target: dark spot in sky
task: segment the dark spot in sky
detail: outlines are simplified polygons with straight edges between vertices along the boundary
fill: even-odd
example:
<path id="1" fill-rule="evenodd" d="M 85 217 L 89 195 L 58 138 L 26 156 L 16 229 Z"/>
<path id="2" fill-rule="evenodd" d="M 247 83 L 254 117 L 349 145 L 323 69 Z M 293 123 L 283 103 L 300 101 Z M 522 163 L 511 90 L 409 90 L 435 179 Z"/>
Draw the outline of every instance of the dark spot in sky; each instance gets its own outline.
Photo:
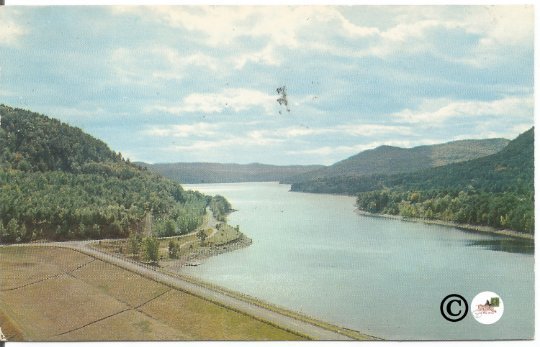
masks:
<path id="1" fill-rule="evenodd" d="M 286 112 L 290 112 L 290 108 L 288 107 L 288 103 L 286 86 L 285 85 L 277 88 L 276 91 L 279 96 L 279 98 L 275 100 L 281 105 L 286 107 L 284 108 L 288 111 Z M 281 115 L 281 110 L 279 112 Z"/>

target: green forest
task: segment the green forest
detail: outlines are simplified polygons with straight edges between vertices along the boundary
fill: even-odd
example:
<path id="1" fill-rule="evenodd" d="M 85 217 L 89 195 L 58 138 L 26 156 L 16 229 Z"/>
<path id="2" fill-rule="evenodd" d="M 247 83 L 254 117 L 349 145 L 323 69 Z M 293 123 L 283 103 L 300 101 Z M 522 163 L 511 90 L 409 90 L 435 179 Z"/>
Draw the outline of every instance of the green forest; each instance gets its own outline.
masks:
<path id="1" fill-rule="evenodd" d="M 372 191 L 359 192 L 356 203 L 360 209 L 370 212 L 440 220 L 465 224 L 482 225 L 534 234 L 534 129 L 530 129 L 512 141 L 502 150 L 495 154 L 466 162 L 439 167 L 411 174 L 405 174 L 386 177 L 372 177 L 364 182 Z"/>
<path id="2" fill-rule="evenodd" d="M 226 217 L 232 210 L 232 208 L 230 204 L 224 197 L 220 195 L 215 195 L 217 196 L 212 197 L 209 203 L 209 206 L 212 212 L 214 217 L 219 221 L 225 222 L 226 218 Z"/>
<path id="3" fill-rule="evenodd" d="M 153 229 L 158 236 L 168 236 L 184 234 L 194 230 L 201 224 L 208 206 L 216 219 L 222 221 L 231 210 L 229 202 L 221 196 L 211 197 L 196 192 L 186 191 L 178 184 L 125 159 L 102 142 L 76 128 L 49 117 L 28 111 L 0 105 L 0 242 L 4 243 L 52 240 L 90 239 L 127 237 L 132 231 L 142 231 L 146 217 L 152 215 Z M 321 193 L 356 195 L 359 209 L 370 212 L 505 228 L 527 233 L 534 233 L 534 127 L 510 142 L 497 153 L 466 161 L 411 172 L 394 174 L 346 175 L 324 177 L 292 184 L 292 190 Z"/>
<path id="4" fill-rule="evenodd" d="M 497 153 L 509 144 L 509 140 L 498 138 L 477 140 L 461 140 L 431 145 L 424 145 L 410 148 L 406 148 L 384 145 L 372 149 L 366 150 L 326 167 L 311 171 L 282 181 L 290 183 L 299 183 L 292 187 L 300 190 L 304 187 L 310 189 L 310 184 L 315 185 L 319 182 L 332 182 L 331 178 L 367 176 L 377 174 L 389 175 L 416 171 L 474 159 Z M 324 188 L 324 186 L 320 185 L 317 187 Z"/>
<path id="5" fill-rule="evenodd" d="M 380 174 L 361 176 L 344 176 L 325 178 L 294 184 L 292 190 L 323 193 L 357 195 L 357 204 L 360 209 L 369 212 L 439 220 L 508 229 L 528 233 L 534 233 L 534 127 L 519 136 L 497 153 L 476 159 L 413 172 L 389 175 Z"/>
<path id="6" fill-rule="evenodd" d="M 149 214 L 153 217 L 154 229 L 158 235 L 172 235 L 183 234 L 193 230 L 202 222 L 206 207 L 212 199 L 197 192 L 185 191 L 179 184 L 131 163 L 120 154 L 110 150 L 105 143 L 90 136 L 78 129 L 51 118 L 32 112 L 0 105 L 1 126 L 0 133 L 0 243 L 26 242 L 36 240 L 60 240 L 114 238 L 127 237 L 132 231 L 142 231 L 145 217 Z"/>
<path id="7" fill-rule="evenodd" d="M 383 190 L 370 192 L 360 193 L 357 199 L 357 206 L 362 210 L 373 213 L 400 215 L 404 217 L 433 219 L 464 224 L 481 225 L 520 231 L 533 234 L 534 227 L 533 192 L 528 196 L 520 195 L 512 192 L 502 193 L 467 191 L 430 190 L 426 191 L 395 191 Z"/>

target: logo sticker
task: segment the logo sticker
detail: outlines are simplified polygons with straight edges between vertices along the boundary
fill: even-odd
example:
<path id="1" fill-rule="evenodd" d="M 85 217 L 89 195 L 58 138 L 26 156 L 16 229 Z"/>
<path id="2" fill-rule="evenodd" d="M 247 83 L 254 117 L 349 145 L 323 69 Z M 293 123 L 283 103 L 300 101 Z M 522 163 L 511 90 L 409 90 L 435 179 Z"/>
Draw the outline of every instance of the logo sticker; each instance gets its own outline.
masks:
<path id="1" fill-rule="evenodd" d="M 484 324 L 491 324 L 495 323 L 502 317 L 504 310 L 504 306 L 503 301 L 500 296 L 493 292 L 487 291 L 486 292 L 482 292 L 476 295 L 472 301 L 471 306 L 471 312 L 473 316 L 479 323 Z"/>

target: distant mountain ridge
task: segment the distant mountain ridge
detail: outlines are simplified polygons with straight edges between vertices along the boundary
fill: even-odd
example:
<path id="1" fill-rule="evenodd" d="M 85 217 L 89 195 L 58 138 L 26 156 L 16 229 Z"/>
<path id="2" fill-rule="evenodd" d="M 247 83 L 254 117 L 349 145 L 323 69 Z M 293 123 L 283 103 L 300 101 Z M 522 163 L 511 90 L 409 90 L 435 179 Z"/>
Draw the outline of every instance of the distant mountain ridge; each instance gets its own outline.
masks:
<path id="1" fill-rule="evenodd" d="M 403 148 L 385 145 L 369 150 L 364 151 L 329 166 L 317 165 L 301 165 L 281 166 L 256 163 L 248 164 L 239 164 L 192 162 L 164 163 L 150 164 L 139 162 L 138 165 L 145 167 L 166 177 L 181 183 L 220 183 L 276 181 L 294 184 L 294 187 L 302 187 L 301 183 L 308 185 L 310 181 L 320 181 L 335 177 L 341 177 L 346 176 L 353 177 L 367 176 L 375 174 L 393 174 L 411 172 L 479 158 L 499 152 L 508 144 L 509 140 L 500 138 L 476 140 L 461 140 L 440 144 L 419 146 L 411 148 Z"/>
<path id="2" fill-rule="evenodd" d="M 493 154 L 466 161 L 402 173 L 380 172 L 365 176 L 345 175 L 330 177 L 323 177 L 306 181 L 294 183 L 291 189 L 295 191 L 353 195 L 357 193 L 389 188 L 409 190 L 414 189 L 463 189 L 470 187 L 487 191 L 499 192 L 514 189 L 518 186 L 520 191 L 527 191 L 532 189 L 534 173 L 534 129 L 532 128 L 507 144 L 504 148 Z"/>
<path id="3" fill-rule="evenodd" d="M 181 183 L 220 183 L 243 182 L 285 181 L 294 176 L 325 167 L 321 165 L 308 165 L 304 166 L 300 165 L 285 166 L 269 165 L 257 163 L 247 164 L 200 163 L 202 162 L 188 163 L 166 163 L 150 164 L 138 162 L 137 164 L 147 168 L 166 177 Z"/>
<path id="4" fill-rule="evenodd" d="M 329 166 L 294 177 L 287 183 L 297 183 L 317 179 L 344 176 L 363 176 L 375 174 L 393 174 L 411 172 L 433 167 L 443 166 L 448 164 L 470 160 L 496 153 L 503 149 L 510 141 L 502 138 L 471 140 L 459 140 L 440 144 L 419 146 L 411 148 L 403 148 L 383 145 L 374 149 L 364 151 Z"/>

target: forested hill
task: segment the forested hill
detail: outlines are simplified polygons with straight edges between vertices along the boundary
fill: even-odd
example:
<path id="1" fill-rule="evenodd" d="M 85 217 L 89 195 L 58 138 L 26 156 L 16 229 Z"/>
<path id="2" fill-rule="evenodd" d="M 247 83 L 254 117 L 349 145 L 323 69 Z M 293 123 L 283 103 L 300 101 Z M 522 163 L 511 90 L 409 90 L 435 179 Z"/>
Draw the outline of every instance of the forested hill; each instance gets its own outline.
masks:
<path id="1" fill-rule="evenodd" d="M 512 141 L 502 150 L 495 154 L 472 160 L 414 172 L 391 175 L 374 175 L 362 177 L 335 177 L 315 182 L 319 186 L 305 186 L 300 190 L 346 194 L 358 194 L 357 204 L 360 209 L 370 212 L 440 220 L 466 224 L 483 225 L 499 228 L 505 228 L 528 233 L 534 233 L 534 127 Z"/>
<path id="2" fill-rule="evenodd" d="M 509 140 L 503 139 L 487 139 L 485 140 L 464 140 L 429 146 L 421 146 L 409 149 L 387 146 L 382 146 L 372 150 L 368 150 L 327 167 L 320 165 L 308 165 L 280 166 L 255 163 L 251 164 L 195 163 L 166 163 L 154 164 L 138 163 L 138 164 L 169 178 L 182 183 L 217 183 L 279 181 L 283 183 L 307 183 L 303 185 L 295 185 L 295 187 L 309 186 L 312 179 L 321 183 L 320 179 L 343 176 L 360 176 L 378 173 L 388 174 L 414 171 L 477 158 L 498 152 L 508 144 Z"/>
<path id="3" fill-rule="evenodd" d="M 81 239 L 93 239 L 111 237 L 126 237 L 131 231 L 140 231 L 146 216 L 153 215 L 154 229 L 161 234 L 188 233 L 199 225 L 210 198 L 198 193 L 184 191 L 181 186 L 157 174 L 149 172 L 123 159 L 121 155 L 110 150 L 107 145 L 78 129 L 51 118 L 32 112 L 0 105 L 0 243 L 7 243 L 45 239 L 54 240 Z"/>
<path id="4" fill-rule="evenodd" d="M 330 166 L 289 178 L 288 183 L 295 183 L 341 176 L 363 176 L 375 174 L 392 174 L 417 171 L 423 169 L 474 159 L 496 153 L 502 149 L 508 144 L 509 140 L 500 138 L 473 140 L 462 140 L 433 145 L 425 145 L 412 148 L 403 148 L 391 146 L 381 146 L 371 150 L 366 150 Z"/>
<path id="5" fill-rule="evenodd" d="M 138 163 L 141 165 L 164 176 L 182 183 L 219 183 L 242 182 L 286 181 L 295 176 L 325 167 L 321 165 L 310 165 L 280 166 L 255 163 L 251 164 L 233 164 L 211 163 L 174 163 L 154 164 Z"/>
<path id="6" fill-rule="evenodd" d="M 501 151 L 492 155 L 465 162 L 453 164 L 419 172 L 415 174 L 396 175 L 384 183 L 394 187 L 402 187 L 407 189 L 446 188 L 450 189 L 461 188 L 466 188 L 492 192 L 503 192 L 510 191 L 522 193 L 532 192 L 534 183 L 534 128 L 531 128 L 512 141 Z"/>
<path id="7" fill-rule="evenodd" d="M 70 172 L 78 172 L 84 164 L 91 162 L 122 162 L 121 156 L 111 151 L 105 143 L 85 133 L 81 130 L 49 117 L 28 111 L 9 107 L 0 104 L 1 126 L 3 133 L 0 139 L 0 162 L 10 167 L 24 171 L 45 171 L 58 170 Z"/>
<path id="8" fill-rule="evenodd" d="M 361 177 L 344 175 L 338 177 L 322 178 L 311 181 L 292 184 L 292 190 L 321 193 L 344 194 L 353 195 L 357 193 L 386 188 L 406 190 L 417 189 L 462 189 L 471 188 L 493 192 L 512 191 L 518 190 L 522 192 L 531 190 L 533 183 L 534 158 L 533 154 L 534 146 L 534 134 L 532 128 L 512 141 L 498 153 L 468 161 L 407 173 L 389 175 L 381 174 L 369 175 Z"/>

